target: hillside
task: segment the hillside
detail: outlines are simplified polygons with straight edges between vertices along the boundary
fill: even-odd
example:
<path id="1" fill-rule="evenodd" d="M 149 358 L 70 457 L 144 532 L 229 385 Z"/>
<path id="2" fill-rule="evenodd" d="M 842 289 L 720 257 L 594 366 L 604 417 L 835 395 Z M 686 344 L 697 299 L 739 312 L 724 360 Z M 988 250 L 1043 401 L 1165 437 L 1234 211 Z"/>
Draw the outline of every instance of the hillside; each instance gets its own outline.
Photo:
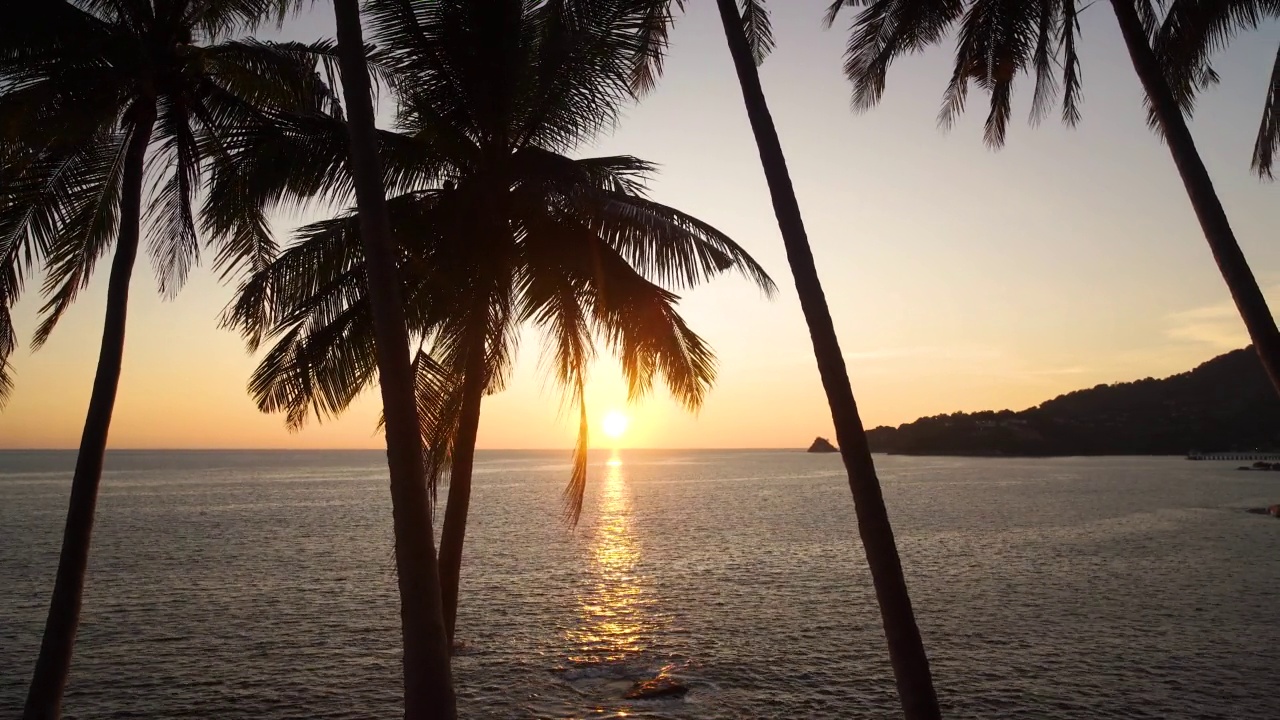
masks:
<path id="1" fill-rule="evenodd" d="M 1068 393 L 1021 412 L 1005 410 L 926 417 L 898 427 L 878 427 L 868 432 L 874 452 L 925 455 L 1016 455 L 1027 456 L 1137 454 L 1183 454 L 1193 449 L 1205 452 L 1280 448 L 1280 399 L 1272 388 L 1251 347 L 1216 357 L 1190 371 L 1162 379 L 1148 379 L 1093 387 Z"/>

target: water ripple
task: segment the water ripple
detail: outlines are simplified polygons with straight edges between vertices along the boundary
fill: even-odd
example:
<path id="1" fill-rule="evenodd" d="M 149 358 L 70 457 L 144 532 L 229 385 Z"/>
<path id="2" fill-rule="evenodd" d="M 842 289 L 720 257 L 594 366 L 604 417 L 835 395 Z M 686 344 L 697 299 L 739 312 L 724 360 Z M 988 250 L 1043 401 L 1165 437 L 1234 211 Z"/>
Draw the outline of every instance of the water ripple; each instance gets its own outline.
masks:
<path id="1" fill-rule="evenodd" d="M 557 520 L 567 465 L 560 453 L 481 453 L 465 561 L 455 674 L 464 718 L 894 718 L 892 676 L 838 458 L 779 452 L 626 452 L 617 464 L 595 457 L 583 523 L 572 532 Z M 947 718 L 1206 718 L 1276 718 L 1273 681 L 1280 676 L 1280 523 L 1241 510 L 1280 499 L 1274 478 L 1172 459 L 969 460 L 884 458 L 880 462 L 914 600 Z M 398 619 L 382 455 L 375 453 L 116 453 L 109 456 L 78 650 L 66 703 L 67 718 L 393 718 L 399 710 Z M 17 715 L 35 654 L 56 558 L 71 457 L 67 454 L 0 453 L 0 718 Z M 691 688 L 683 697 L 624 701 L 632 682 L 664 674 Z"/>

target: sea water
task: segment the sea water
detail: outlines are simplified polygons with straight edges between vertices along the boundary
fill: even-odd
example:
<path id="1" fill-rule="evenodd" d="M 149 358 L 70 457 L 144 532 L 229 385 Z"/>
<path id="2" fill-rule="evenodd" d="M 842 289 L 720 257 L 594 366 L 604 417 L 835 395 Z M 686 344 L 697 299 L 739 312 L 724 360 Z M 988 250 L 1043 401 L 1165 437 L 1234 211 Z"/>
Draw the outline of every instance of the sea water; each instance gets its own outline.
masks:
<path id="1" fill-rule="evenodd" d="M 465 550 L 454 674 L 464 718 L 894 718 L 897 704 L 882 631 L 840 457 L 791 451 L 623 451 L 594 453 L 584 512 L 576 529 L 560 519 L 570 460 L 566 452 L 480 452 Z M 1280 502 L 1280 474 L 1237 472 L 1231 464 L 1152 458 L 1016 460 L 879 457 L 885 495 L 946 718 L 1280 718 L 1280 521 L 1244 509 Z M 384 455 L 372 452 L 112 452 L 106 462 L 79 638 L 65 704 L 66 718 L 395 718 L 401 706 L 399 619 Z M 18 716 L 33 665 L 55 571 L 74 455 L 66 452 L 0 452 L 0 719 Z M 630 684 L 665 673 L 690 688 L 684 697 L 625 701 Z"/>

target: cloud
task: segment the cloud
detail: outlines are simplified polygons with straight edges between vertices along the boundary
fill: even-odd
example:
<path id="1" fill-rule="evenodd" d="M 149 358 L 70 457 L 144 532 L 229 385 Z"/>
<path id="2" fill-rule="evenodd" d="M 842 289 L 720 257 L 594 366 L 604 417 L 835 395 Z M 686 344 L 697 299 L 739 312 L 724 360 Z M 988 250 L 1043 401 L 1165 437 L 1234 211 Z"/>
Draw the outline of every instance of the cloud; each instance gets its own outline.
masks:
<path id="1" fill-rule="evenodd" d="M 1097 372 L 1098 368 L 1084 365 L 1053 365 L 1038 367 L 1004 348 L 986 345 L 958 345 L 954 346 L 909 346 L 845 353 L 846 364 L 860 373 L 889 374 L 943 373 L 952 376 L 983 377 L 999 377 L 1011 382 L 1042 382 L 1046 378 L 1085 375 Z"/>
<path id="2" fill-rule="evenodd" d="M 1165 330 L 1166 336 L 1175 340 L 1207 345 L 1217 350 L 1228 350 L 1237 349 L 1249 344 L 1250 340 L 1235 305 L 1228 302 L 1195 308 L 1171 314 L 1166 317 L 1167 326 Z M 1274 289 L 1270 294 L 1275 295 Z"/>
<path id="3" fill-rule="evenodd" d="M 889 348 L 843 353 L 847 364 L 867 364 L 879 361 L 894 361 L 918 359 L 945 359 L 952 362 L 959 361 L 992 362 L 1002 359 L 1007 355 L 1002 349 L 991 346 L 971 345 L 973 346 L 916 346 Z"/>
<path id="4" fill-rule="evenodd" d="M 1023 371 L 1023 375 L 1035 377 L 1045 376 L 1076 375 L 1086 374 L 1094 372 L 1096 368 L 1080 365 L 1075 366 L 1057 367 L 1034 369 Z"/>

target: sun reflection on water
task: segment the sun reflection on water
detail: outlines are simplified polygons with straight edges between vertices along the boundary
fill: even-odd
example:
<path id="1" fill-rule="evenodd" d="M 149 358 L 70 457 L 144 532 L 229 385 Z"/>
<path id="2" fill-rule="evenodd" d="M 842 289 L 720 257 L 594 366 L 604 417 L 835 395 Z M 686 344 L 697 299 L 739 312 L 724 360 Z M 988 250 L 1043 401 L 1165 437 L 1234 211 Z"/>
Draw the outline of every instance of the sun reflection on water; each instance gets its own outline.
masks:
<path id="1" fill-rule="evenodd" d="M 574 653 L 569 659 L 577 664 L 616 661 L 646 649 L 656 624 L 649 609 L 653 602 L 636 571 L 640 558 L 640 548 L 632 528 L 632 514 L 630 490 L 624 477 L 621 459 L 616 454 L 607 462 L 597 507 L 597 517 L 590 531 L 589 561 L 592 584 L 578 597 L 580 624 L 567 632 Z"/>

